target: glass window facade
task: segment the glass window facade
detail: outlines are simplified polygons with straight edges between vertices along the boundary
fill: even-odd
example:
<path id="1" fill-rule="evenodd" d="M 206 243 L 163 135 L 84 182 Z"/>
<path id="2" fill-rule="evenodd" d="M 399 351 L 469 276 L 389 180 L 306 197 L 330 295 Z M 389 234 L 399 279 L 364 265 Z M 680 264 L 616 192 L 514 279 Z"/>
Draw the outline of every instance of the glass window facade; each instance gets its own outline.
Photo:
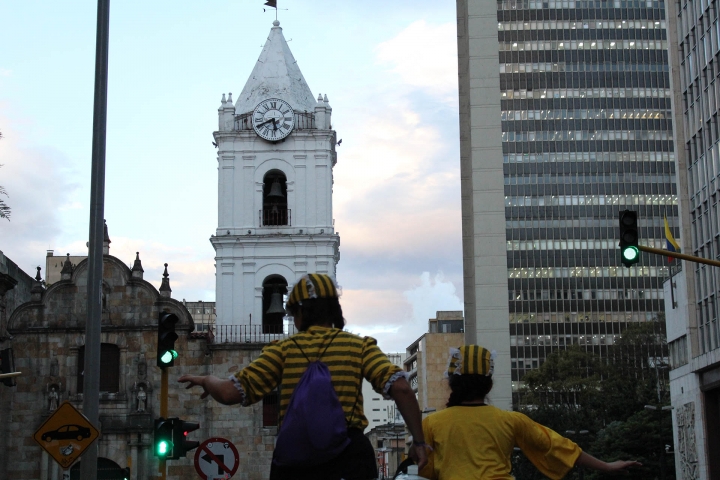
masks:
<path id="1" fill-rule="evenodd" d="M 720 163 L 720 140 L 718 130 L 718 98 L 720 94 L 720 69 L 718 64 L 720 49 L 720 22 L 718 18 L 719 0 L 680 1 L 677 7 L 678 18 L 671 20 L 677 22 L 680 65 L 680 79 L 681 101 L 676 107 L 682 108 L 685 120 L 685 147 L 688 163 L 688 184 L 693 255 L 713 259 L 720 259 L 720 214 L 718 210 Z M 695 263 L 689 264 L 695 271 L 695 288 L 698 311 L 698 338 L 700 355 L 720 347 L 720 329 L 718 325 L 718 296 L 720 292 L 720 273 L 717 268 Z"/>
<path id="2" fill-rule="evenodd" d="M 640 264 L 629 269 L 621 265 L 618 247 L 618 212 L 625 209 L 638 211 L 641 243 L 658 248 L 664 246 L 664 216 L 678 239 L 677 197 L 665 10 L 664 2 L 620 0 L 501 0 L 497 2 L 503 155 L 512 377 L 514 387 L 519 386 L 526 371 L 539 366 L 551 351 L 575 344 L 604 357 L 630 323 L 654 320 L 664 309 L 662 283 L 669 274 L 667 258 L 644 254 Z"/>

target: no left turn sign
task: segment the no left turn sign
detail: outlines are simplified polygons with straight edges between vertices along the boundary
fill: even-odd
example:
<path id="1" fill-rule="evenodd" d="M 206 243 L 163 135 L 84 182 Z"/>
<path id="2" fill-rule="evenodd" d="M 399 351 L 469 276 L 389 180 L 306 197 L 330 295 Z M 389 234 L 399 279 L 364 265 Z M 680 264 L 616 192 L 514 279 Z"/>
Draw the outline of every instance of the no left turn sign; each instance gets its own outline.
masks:
<path id="1" fill-rule="evenodd" d="M 195 454 L 194 463 L 197 472 L 202 479 L 207 480 L 222 480 L 231 478 L 238 471 L 239 461 L 239 455 L 237 449 L 229 440 L 218 437 L 214 437 L 204 441 L 197 449 Z"/>

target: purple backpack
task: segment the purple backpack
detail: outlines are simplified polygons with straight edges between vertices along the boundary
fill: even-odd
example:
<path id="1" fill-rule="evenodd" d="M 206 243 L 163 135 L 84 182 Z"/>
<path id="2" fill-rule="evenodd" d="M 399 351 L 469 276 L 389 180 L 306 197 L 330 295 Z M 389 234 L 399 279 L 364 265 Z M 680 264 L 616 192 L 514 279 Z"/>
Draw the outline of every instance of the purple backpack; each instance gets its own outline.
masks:
<path id="1" fill-rule="evenodd" d="M 296 341 L 291 337 L 309 363 L 293 392 L 278 435 L 275 448 L 273 462 L 281 466 L 312 466 L 328 462 L 340 454 L 350 443 L 347 432 L 347 425 L 344 412 L 331 381 L 331 375 L 327 365 L 319 360 L 340 331 L 337 331 L 316 361 L 311 361 Z"/>

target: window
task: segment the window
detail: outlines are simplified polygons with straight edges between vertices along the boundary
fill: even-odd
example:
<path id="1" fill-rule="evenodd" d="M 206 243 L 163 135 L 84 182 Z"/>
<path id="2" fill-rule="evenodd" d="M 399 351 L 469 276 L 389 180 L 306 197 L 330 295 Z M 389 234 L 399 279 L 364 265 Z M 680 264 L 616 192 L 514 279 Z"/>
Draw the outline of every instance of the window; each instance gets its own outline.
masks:
<path id="1" fill-rule="evenodd" d="M 284 297 L 287 293 L 287 289 L 288 283 L 284 278 L 278 275 L 271 275 L 264 280 L 262 294 L 262 332 L 268 334 L 279 334 L 283 333 L 283 319 L 285 315 L 284 302 Z"/>
<path id="2" fill-rule="evenodd" d="M 673 341 L 668 344 L 669 349 L 670 363 L 670 368 L 673 369 L 677 368 L 688 363 L 687 352 L 687 337 L 688 336 L 684 335 L 679 338 Z"/>
<path id="3" fill-rule="evenodd" d="M 101 343 L 101 350 L 100 368 L 102 373 L 100 377 L 99 391 L 107 393 L 119 393 L 119 369 L 120 357 L 119 348 L 113 344 Z M 78 357 L 77 394 L 83 393 L 84 383 L 84 346 L 78 349 Z"/>
<path id="4" fill-rule="evenodd" d="M 291 225 L 290 216 L 290 210 L 288 209 L 287 188 L 287 180 L 285 175 L 279 170 L 272 170 L 264 176 L 263 195 L 262 226 L 287 226 Z"/>

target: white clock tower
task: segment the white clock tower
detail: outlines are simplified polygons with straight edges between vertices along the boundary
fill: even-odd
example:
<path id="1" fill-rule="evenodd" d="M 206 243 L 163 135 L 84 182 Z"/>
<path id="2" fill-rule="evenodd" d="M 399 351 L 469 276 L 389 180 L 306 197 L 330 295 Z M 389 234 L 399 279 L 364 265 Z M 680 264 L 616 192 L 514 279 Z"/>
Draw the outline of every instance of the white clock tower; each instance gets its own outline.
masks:
<path id="1" fill-rule="evenodd" d="M 232 94 L 223 97 L 219 112 L 219 129 L 214 135 L 218 150 L 218 228 L 210 240 L 216 252 L 216 303 L 218 324 L 251 326 L 252 332 L 281 333 L 283 328 L 282 297 L 301 275 L 315 272 L 328 274 L 334 278 L 339 257 L 339 237 L 334 230 L 332 210 L 333 167 L 336 162 L 336 135 L 331 126 L 331 109 L 326 96 L 314 98 L 285 40 L 278 21 L 274 21 L 268 38 L 253 70 L 236 103 L 232 104 Z"/>

